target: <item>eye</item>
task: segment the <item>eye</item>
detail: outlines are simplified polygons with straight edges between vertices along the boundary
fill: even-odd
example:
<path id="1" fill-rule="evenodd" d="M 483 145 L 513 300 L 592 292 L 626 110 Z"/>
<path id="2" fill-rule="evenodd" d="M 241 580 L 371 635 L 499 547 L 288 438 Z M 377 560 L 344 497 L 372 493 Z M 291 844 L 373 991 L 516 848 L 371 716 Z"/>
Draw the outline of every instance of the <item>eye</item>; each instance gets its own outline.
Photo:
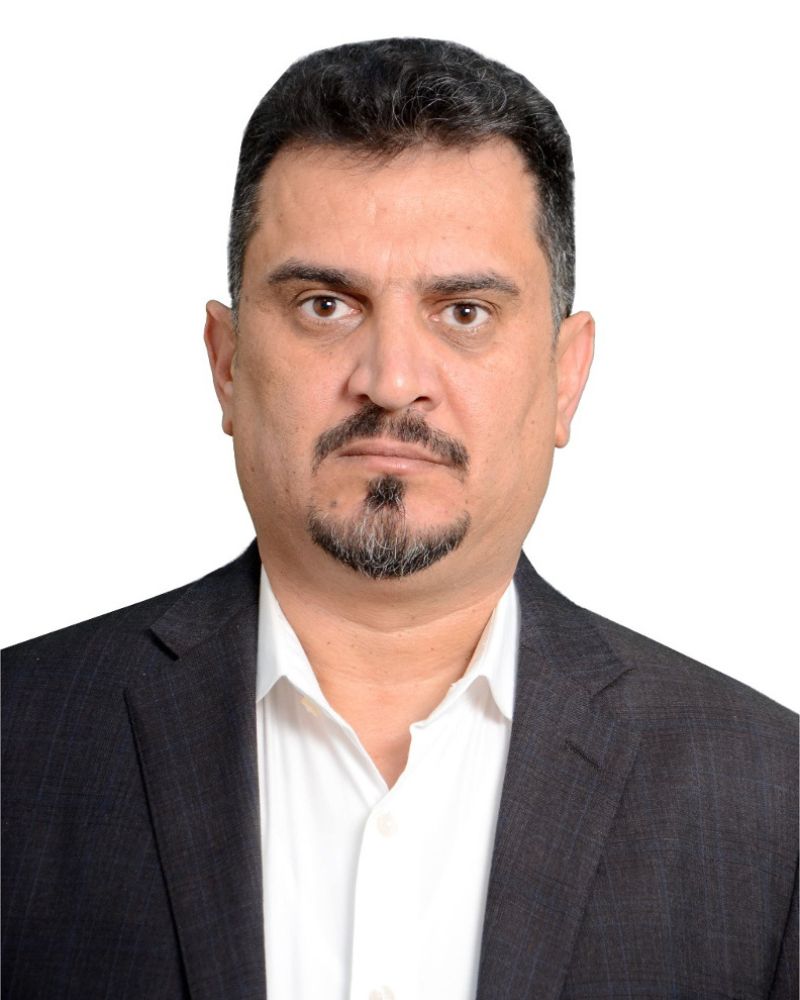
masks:
<path id="1" fill-rule="evenodd" d="M 306 299 L 299 304 L 300 311 L 307 317 L 316 320 L 339 320 L 356 314 L 357 310 L 343 300 L 333 295 L 316 295 Z"/>
<path id="2" fill-rule="evenodd" d="M 482 326 L 492 318 L 490 312 L 486 307 L 470 302 L 458 302 L 447 306 L 441 314 L 444 323 L 448 326 L 455 329 L 476 329 Z"/>

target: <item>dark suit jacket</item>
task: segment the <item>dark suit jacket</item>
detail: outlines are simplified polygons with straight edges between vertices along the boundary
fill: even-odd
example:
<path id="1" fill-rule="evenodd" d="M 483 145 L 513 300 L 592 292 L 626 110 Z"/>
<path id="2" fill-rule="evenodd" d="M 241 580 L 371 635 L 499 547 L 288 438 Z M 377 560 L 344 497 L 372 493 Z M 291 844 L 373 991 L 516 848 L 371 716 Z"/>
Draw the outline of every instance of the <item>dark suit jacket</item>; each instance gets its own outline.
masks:
<path id="1" fill-rule="evenodd" d="M 523 558 L 517 574 L 522 614 L 516 705 L 488 893 L 478 988 L 480 1000 L 596 1000 L 662 998 L 795 998 L 797 994 L 797 818 L 796 717 L 767 697 L 572 604 L 542 581 Z M 4 656 L 4 998 L 265 1000 L 254 699 L 259 561 L 254 546 L 234 563 L 183 589 L 9 649 Z"/>

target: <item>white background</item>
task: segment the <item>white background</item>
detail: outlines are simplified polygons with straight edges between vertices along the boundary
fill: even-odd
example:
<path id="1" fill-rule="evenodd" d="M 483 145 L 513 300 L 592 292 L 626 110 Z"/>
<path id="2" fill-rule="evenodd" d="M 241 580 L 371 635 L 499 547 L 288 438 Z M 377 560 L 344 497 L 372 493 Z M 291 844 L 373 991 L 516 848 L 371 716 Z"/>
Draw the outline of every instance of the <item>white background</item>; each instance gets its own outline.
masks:
<path id="1" fill-rule="evenodd" d="M 554 100 L 572 135 L 577 169 L 578 287 L 576 306 L 595 312 L 599 352 L 568 450 L 558 453 L 551 490 L 526 548 L 543 575 L 575 600 L 708 663 L 797 709 L 796 471 L 797 267 L 796 30 L 793 3 L 670 2 L 429 3 L 177 3 L 76 2 L 19 4 L 4 32 L 3 92 L 10 106 L 4 127 L 3 274 L 5 478 L 3 644 L 13 642 L 176 587 L 238 554 L 253 534 L 235 480 L 229 439 L 222 435 L 201 341 L 204 301 L 226 297 L 225 249 L 228 214 L 241 132 L 257 100 L 292 59 L 322 46 L 392 34 L 442 36 L 463 42 L 520 70 Z"/>

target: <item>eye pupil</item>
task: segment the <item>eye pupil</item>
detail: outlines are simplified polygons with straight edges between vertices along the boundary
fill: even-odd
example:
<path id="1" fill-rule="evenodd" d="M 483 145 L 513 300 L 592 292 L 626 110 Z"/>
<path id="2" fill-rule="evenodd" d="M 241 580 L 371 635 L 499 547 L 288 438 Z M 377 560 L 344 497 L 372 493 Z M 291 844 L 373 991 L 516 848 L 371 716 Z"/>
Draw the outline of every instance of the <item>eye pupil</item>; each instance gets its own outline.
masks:
<path id="1" fill-rule="evenodd" d="M 455 312 L 457 320 L 462 323 L 469 323 L 475 318 L 476 312 L 475 306 L 470 304 L 460 304 L 455 307 Z"/>
<path id="2" fill-rule="evenodd" d="M 337 299 L 327 296 L 321 296 L 313 299 L 313 308 L 315 313 L 319 316 L 326 317 L 335 312 Z"/>

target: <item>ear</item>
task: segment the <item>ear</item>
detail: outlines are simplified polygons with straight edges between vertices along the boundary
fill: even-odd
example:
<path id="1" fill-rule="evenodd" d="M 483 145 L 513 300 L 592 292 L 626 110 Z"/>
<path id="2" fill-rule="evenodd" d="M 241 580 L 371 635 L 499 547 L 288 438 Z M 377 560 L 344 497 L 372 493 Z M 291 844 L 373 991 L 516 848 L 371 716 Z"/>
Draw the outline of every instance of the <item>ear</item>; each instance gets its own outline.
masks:
<path id="1" fill-rule="evenodd" d="M 210 300 L 206 306 L 206 318 L 204 338 L 212 373 L 216 393 L 222 409 L 222 428 L 225 433 L 233 436 L 233 370 L 235 358 L 236 340 L 231 309 L 216 300 Z"/>
<path id="2" fill-rule="evenodd" d="M 555 443 L 557 447 L 565 447 L 569 440 L 571 423 L 587 381 L 593 356 L 594 346 L 595 326 L 593 318 L 588 312 L 578 312 L 566 318 L 561 325 L 556 346 L 557 392 L 557 408 L 555 434 Z"/>

